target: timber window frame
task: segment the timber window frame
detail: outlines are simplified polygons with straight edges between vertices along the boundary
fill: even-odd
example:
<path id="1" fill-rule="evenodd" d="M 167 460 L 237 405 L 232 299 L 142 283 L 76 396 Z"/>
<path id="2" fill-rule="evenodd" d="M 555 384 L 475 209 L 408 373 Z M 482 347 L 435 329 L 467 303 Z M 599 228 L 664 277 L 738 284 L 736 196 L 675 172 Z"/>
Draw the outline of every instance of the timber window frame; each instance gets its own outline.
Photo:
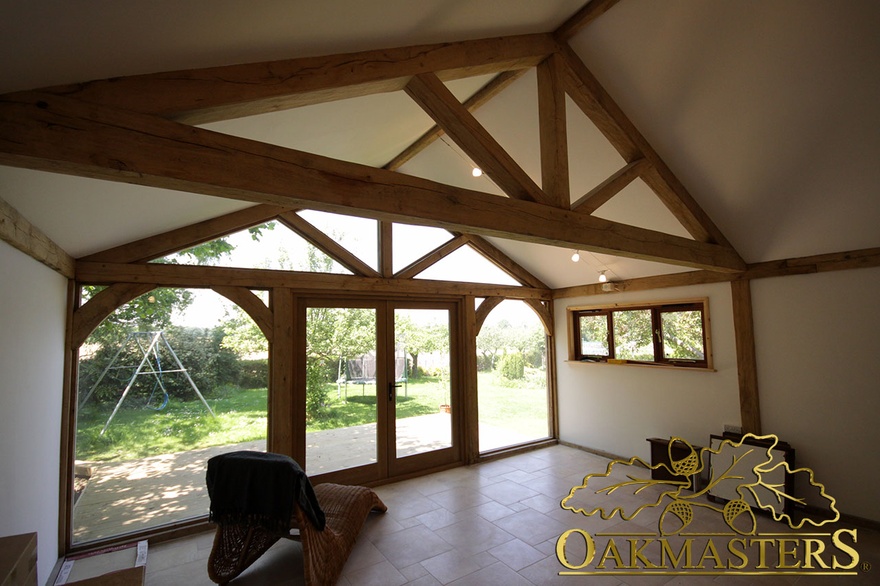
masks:
<path id="1" fill-rule="evenodd" d="M 710 338 L 708 298 L 645 303 L 568 307 L 567 312 L 569 361 L 616 364 L 627 364 L 691 368 L 709 370 L 713 369 Z M 701 332 L 685 352 L 672 350 L 680 340 L 675 335 L 675 324 L 685 320 L 691 321 L 692 327 L 697 319 Z"/>

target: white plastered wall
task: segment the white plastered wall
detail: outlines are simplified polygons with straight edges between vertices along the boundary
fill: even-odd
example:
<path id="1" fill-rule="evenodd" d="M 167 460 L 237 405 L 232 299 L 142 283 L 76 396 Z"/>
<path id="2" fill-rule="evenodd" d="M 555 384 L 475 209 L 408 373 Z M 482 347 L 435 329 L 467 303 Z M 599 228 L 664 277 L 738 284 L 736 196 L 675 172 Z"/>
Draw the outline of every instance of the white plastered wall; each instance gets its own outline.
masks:
<path id="1" fill-rule="evenodd" d="M 649 460 L 650 452 L 645 438 L 675 435 L 704 446 L 710 434 L 723 432 L 724 423 L 740 424 L 739 397 L 729 284 L 723 284 L 558 300 L 556 306 L 560 440 L 621 456 L 639 456 Z M 880 330 L 880 267 L 756 280 L 751 282 L 762 431 L 775 434 L 795 447 L 798 466 L 811 468 L 843 513 L 880 522 L 880 505 L 875 496 L 880 480 L 880 348 L 877 335 Z M 709 297 L 715 372 L 665 371 L 661 369 L 567 362 L 566 306 L 657 301 Z"/>
<path id="2" fill-rule="evenodd" d="M 3 242 L 0 242 L 0 372 L 0 502 L 0 535 L 38 532 L 38 584 L 46 582 L 58 558 L 58 516 L 60 460 L 60 434 L 67 279 Z"/>
<path id="3" fill-rule="evenodd" d="M 752 281 L 752 291 L 762 422 L 763 430 L 775 433 L 796 447 L 797 465 L 811 468 L 844 513 L 880 522 L 880 504 L 876 496 L 880 478 L 880 337 L 880 267 Z"/>

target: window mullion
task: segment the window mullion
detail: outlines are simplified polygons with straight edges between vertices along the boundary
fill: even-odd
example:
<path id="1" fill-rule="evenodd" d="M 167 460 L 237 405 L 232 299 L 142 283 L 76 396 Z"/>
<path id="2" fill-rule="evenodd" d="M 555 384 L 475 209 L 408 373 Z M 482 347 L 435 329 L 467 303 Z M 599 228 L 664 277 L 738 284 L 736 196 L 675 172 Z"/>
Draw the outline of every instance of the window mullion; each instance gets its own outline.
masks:
<path id="1" fill-rule="evenodd" d="M 655 362 L 666 362 L 663 343 L 662 320 L 660 318 L 660 308 L 652 308 L 651 312 L 652 326 L 652 334 L 654 350 L 654 356 Z"/>
<path id="2" fill-rule="evenodd" d="M 608 347 L 609 350 L 608 359 L 612 359 L 616 358 L 614 332 L 613 315 L 613 311 L 608 311 L 607 314 Z"/>

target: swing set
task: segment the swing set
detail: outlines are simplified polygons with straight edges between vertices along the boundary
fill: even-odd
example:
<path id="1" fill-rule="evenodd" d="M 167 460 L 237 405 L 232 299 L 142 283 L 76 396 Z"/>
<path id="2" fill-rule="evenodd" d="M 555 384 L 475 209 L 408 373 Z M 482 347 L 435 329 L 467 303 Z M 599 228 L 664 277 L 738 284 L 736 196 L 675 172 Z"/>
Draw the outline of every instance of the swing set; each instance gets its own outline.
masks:
<path id="1" fill-rule="evenodd" d="M 162 379 L 166 374 L 177 373 L 182 373 L 210 414 L 216 416 L 176 354 L 162 331 L 134 332 L 128 334 L 125 340 L 81 402 L 80 407 L 84 406 L 107 373 L 112 370 L 135 369 L 100 434 L 104 434 L 126 398 L 139 376 L 148 375 L 154 377 L 154 385 L 145 405 L 148 408 L 159 411 L 165 408 L 169 401 L 169 393 Z M 137 365 L 121 365 L 115 366 L 123 351 L 131 342 L 135 343 L 143 357 Z M 162 348 L 166 349 L 173 360 L 175 368 L 164 368 L 159 354 Z M 151 406 L 154 397 L 160 388 L 162 393 L 162 403 L 155 407 Z"/>

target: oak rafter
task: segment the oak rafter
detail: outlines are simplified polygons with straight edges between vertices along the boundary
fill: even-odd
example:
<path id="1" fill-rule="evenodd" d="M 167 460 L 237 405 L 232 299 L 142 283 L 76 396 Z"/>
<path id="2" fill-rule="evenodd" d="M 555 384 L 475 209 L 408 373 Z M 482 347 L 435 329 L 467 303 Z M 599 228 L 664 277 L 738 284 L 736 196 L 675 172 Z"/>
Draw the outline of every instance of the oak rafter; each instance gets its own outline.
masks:
<path id="1" fill-rule="evenodd" d="M 471 113 L 486 103 L 526 73 L 528 69 L 518 69 L 520 70 L 502 72 L 496 76 L 472 96 L 463 102 L 464 107 Z M 390 170 L 398 169 L 442 136 L 444 132 L 440 126 L 434 125 L 414 142 L 386 164 L 383 168 Z"/>
<path id="2" fill-rule="evenodd" d="M 643 179 L 691 235 L 698 241 L 716 243 L 733 249 L 721 232 L 650 145 L 586 66 L 568 45 L 561 45 L 560 53 L 566 65 L 566 91 L 618 151 L 628 164 L 642 158 L 648 159 L 650 166 L 643 175 Z"/>
<path id="3" fill-rule="evenodd" d="M 551 203 L 551 200 L 541 189 L 458 100 L 435 74 L 422 74 L 413 77 L 404 89 L 407 93 L 445 132 L 471 159 L 480 168 L 510 197 L 528 201 Z"/>
<path id="4" fill-rule="evenodd" d="M 144 262 L 157 259 L 186 249 L 272 220 L 282 213 L 288 211 L 286 207 L 262 204 L 257 205 L 173 230 L 82 257 L 78 260 L 93 262 L 111 262 L 115 263 L 136 262 Z"/>
<path id="5" fill-rule="evenodd" d="M 317 103 L 403 89 L 411 76 L 436 72 L 441 79 L 447 80 L 532 67 L 555 50 L 555 42 L 550 34 L 532 34 L 460 42 L 432 44 L 332 55 L 132 76 L 47 88 L 47 92 L 144 113 L 150 113 L 192 124 L 200 124 L 270 112 Z"/>

